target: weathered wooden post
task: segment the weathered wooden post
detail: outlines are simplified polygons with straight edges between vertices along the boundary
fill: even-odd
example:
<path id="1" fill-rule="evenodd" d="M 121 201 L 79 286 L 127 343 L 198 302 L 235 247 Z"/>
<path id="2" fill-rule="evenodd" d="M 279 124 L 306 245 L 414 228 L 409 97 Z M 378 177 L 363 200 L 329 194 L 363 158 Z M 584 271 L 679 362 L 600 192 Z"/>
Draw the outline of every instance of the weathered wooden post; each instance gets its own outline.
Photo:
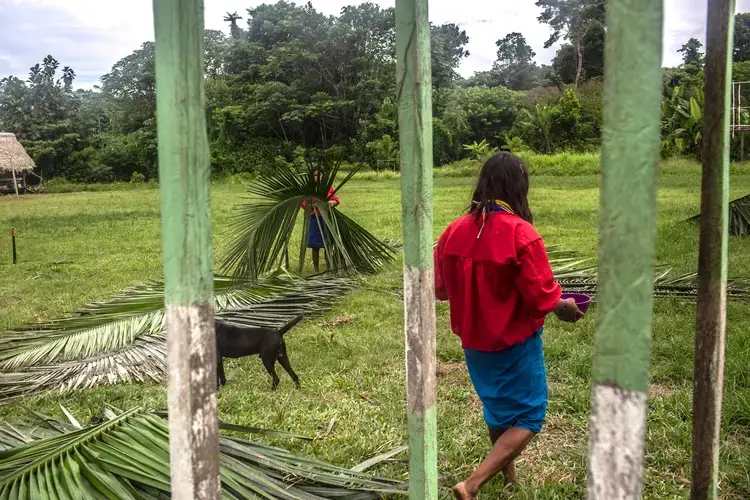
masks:
<path id="1" fill-rule="evenodd" d="M 693 403 L 692 478 L 691 496 L 693 500 L 716 499 L 718 494 L 719 442 L 721 416 L 726 316 L 726 300 L 730 145 L 729 130 L 733 33 L 735 0 L 709 0 L 708 7 L 705 71 L 705 89 L 703 159 L 698 274 L 698 294 L 695 345 Z"/>
<path id="2" fill-rule="evenodd" d="M 662 17 L 662 0 L 609 0 L 607 4 L 607 33 L 605 55 L 604 120 L 600 214 L 599 271 L 599 310 L 597 315 L 590 428 L 588 478 L 588 499 L 640 499 L 642 490 L 652 318 L 653 276 L 656 229 L 656 196 L 660 143 Z"/>
<path id="3" fill-rule="evenodd" d="M 428 19 L 428 0 L 396 0 L 397 92 L 399 123 L 404 250 L 404 292 L 409 453 L 409 489 L 411 499 L 437 499 L 436 387 L 435 319 L 432 218 L 432 130 L 430 48 L 430 29 Z"/>
<path id="4" fill-rule="evenodd" d="M 182 500 L 217 499 L 220 495 L 218 449 L 216 351 L 213 323 L 213 288 L 209 192 L 210 180 L 210 159 L 206 130 L 204 98 L 203 0 L 154 0 L 156 55 L 156 81 L 158 120 L 158 144 L 167 324 L 170 448 L 172 497 Z"/>

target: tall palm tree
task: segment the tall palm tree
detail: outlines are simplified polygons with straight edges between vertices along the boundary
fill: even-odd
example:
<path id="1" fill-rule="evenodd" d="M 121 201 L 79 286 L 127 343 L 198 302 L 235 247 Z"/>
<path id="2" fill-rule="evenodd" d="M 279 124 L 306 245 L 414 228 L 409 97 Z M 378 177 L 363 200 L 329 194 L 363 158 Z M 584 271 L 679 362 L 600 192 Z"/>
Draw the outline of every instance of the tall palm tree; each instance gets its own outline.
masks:
<path id="1" fill-rule="evenodd" d="M 237 40 L 241 38 L 242 32 L 241 27 L 240 29 L 236 21 L 243 19 L 236 11 L 232 13 L 227 12 L 223 20 L 230 23 L 230 32 L 232 39 Z"/>

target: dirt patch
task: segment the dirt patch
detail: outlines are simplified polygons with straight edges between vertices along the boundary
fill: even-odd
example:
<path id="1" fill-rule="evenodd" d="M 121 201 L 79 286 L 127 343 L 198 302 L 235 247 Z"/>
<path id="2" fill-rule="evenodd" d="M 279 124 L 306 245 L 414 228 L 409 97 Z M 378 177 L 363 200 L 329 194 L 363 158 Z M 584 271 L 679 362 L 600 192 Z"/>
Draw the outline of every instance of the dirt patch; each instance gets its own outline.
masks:
<path id="1" fill-rule="evenodd" d="M 355 319 L 355 316 L 349 315 L 343 315 L 336 318 L 319 323 L 319 326 L 323 328 L 329 328 L 338 326 L 349 323 Z"/>
<path id="2" fill-rule="evenodd" d="M 657 399 L 661 399 L 670 398 L 680 392 L 680 388 L 679 387 L 662 384 L 654 383 L 649 384 L 649 398 Z"/>
<path id="3" fill-rule="evenodd" d="M 436 373 L 439 383 L 445 383 L 458 386 L 466 386 L 471 387 L 471 384 L 465 363 L 461 362 L 452 362 L 438 361 L 436 367 Z"/>

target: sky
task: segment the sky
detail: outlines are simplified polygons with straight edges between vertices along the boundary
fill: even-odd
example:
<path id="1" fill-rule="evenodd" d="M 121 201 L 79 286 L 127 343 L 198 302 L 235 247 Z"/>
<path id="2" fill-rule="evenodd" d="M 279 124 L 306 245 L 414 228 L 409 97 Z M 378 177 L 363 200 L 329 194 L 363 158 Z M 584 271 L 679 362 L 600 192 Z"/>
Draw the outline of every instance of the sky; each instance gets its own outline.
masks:
<path id="1" fill-rule="evenodd" d="M 140 46 L 144 41 L 153 40 L 152 2 L 148 0 L 0 0 L 0 78 L 13 74 L 25 79 L 31 66 L 51 54 L 64 66 L 71 66 L 77 74 L 76 86 L 89 88 L 98 83 L 99 77 L 108 72 L 114 63 Z M 464 76 L 471 76 L 475 71 L 488 70 L 494 61 L 496 50 L 495 41 L 510 32 L 521 32 L 537 54 L 536 61 L 549 64 L 557 48 L 543 49 L 550 32 L 549 27 L 536 21 L 540 11 L 533 0 L 431 0 L 429 16 L 433 24 L 455 23 L 465 29 L 470 39 L 467 48 L 471 55 L 460 64 L 459 72 Z M 693 36 L 705 42 L 706 0 L 664 0 L 665 10 L 663 66 L 679 65 L 681 55 L 676 52 L 683 43 Z M 225 12 L 247 13 L 245 9 L 265 2 L 261 0 L 205 0 L 205 27 L 228 31 L 228 26 L 222 19 Z M 362 3 L 358 0 L 312 0 L 313 6 L 322 13 L 336 15 L 344 5 Z M 737 12 L 750 11 L 750 0 L 737 0 Z M 370 0 L 384 7 L 393 6 L 396 0 Z"/>

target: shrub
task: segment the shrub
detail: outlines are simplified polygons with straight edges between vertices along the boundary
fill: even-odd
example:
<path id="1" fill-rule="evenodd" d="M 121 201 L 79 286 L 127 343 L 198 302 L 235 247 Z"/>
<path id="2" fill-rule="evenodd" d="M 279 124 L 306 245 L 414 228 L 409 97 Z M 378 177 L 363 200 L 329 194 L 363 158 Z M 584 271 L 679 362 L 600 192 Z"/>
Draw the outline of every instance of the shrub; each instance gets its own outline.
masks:
<path id="1" fill-rule="evenodd" d="M 130 180 L 131 185 L 132 184 L 140 184 L 145 183 L 146 180 L 144 175 L 141 173 L 136 171 L 132 173 Z"/>

